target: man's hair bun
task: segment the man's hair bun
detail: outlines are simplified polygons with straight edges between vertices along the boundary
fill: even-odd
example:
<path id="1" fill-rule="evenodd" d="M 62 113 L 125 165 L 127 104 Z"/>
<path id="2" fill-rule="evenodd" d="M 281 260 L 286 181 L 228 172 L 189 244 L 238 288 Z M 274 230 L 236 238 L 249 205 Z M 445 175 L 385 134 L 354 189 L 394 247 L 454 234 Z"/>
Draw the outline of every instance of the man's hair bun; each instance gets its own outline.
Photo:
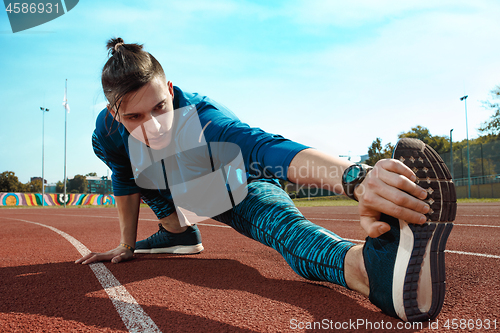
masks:
<path id="1" fill-rule="evenodd" d="M 134 52 L 138 52 L 142 50 L 142 45 L 134 44 L 125 44 L 123 39 L 119 37 L 115 38 L 112 38 L 108 41 L 106 47 L 107 45 L 108 52 L 110 52 L 112 56 L 113 55 L 119 51 L 122 47 L 126 49 L 127 50 Z"/>

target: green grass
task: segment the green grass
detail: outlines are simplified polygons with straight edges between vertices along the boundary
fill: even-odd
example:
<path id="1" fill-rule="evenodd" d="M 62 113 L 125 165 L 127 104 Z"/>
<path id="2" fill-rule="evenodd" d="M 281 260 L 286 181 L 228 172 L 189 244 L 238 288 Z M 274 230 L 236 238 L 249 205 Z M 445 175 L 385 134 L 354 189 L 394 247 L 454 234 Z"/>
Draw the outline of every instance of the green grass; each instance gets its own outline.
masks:
<path id="1" fill-rule="evenodd" d="M 463 198 L 465 199 L 459 199 L 456 201 L 460 204 L 461 203 L 500 203 L 500 198 L 473 198 L 469 199 Z"/>
<path id="2" fill-rule="evenodd" d="M 355 201 L 343 196 L 331 196 L 327 197 L 322 197 L 304 198 L 292 199 L 297 207 L 308 207 L 331 206 L 357 206 L 358 202 Z"/>

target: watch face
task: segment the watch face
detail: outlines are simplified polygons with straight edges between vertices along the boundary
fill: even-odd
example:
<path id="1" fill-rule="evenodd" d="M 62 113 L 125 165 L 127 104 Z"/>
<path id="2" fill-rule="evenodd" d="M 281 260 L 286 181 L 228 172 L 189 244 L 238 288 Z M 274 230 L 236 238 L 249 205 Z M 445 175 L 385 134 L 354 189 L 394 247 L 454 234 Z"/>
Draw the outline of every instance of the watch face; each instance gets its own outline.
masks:
<path id="1" fill-rule="evenodd" d="M 345 177 L 344 181 L 347 183 L 349 183 L 357 179 L 361 171 L 360 166 L 356 165 L 354 165 L 348 168 L 350 169 L 345 173 Z"/>

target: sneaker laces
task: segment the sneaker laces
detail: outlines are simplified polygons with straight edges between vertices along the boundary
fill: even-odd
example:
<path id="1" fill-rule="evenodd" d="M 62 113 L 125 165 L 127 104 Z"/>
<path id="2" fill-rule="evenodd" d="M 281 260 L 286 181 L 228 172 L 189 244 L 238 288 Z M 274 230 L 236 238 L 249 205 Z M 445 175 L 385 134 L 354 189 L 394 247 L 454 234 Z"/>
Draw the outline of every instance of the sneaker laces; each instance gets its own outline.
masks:
<path id="1" fill-rule="evenodd" d="M 148 240 L 151 239 L 156 238 L 154 237 L 160 236 L 160 234 L 167 232 L 168 232 L 163 226 L 160 222 L 158 225 L 159 226 L 159 230 L 154 234 L 147 238 Z"/>

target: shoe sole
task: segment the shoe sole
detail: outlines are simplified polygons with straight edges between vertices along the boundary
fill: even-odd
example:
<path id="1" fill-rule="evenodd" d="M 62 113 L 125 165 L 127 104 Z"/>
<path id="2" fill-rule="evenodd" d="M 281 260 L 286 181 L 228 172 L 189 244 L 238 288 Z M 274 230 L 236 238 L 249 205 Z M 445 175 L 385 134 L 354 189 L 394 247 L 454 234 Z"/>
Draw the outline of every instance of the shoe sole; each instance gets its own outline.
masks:
<path id="1" fill-rule="evenodd" d="M 427 190 L 428 194 L 425 200 L 431 208 L 427 215 L 428 221 L 422 225 L 410 224 L 400 220 L 400 243 L 396 259 L 394 275 L 393 292 L 394 306 L 399 317 L 406 321 L 425 321 L 434 319 L 439 313 L 443 305 L 446 288 L 445 277 L 445 248 L 448 237 L 453 227 L 453 221 L 456 215 L 456 193 L 450 172 L 441 158 L 433 149 L 421 141 L 416 139 L 404 138 L 399 141 L 394 151 L 393 158 L 399 160 L 414 171 L 417 177 L 417 184 Z"/>
<path id="2" fill-rule="evenodd" d="M 196 254 L 201 252 L 205 249 L 204 248 L 201 243 L 193 246 L 176 246 L 165 248 L 140 249 L 136 249 L 133 253 L 159 254 Z"/>

